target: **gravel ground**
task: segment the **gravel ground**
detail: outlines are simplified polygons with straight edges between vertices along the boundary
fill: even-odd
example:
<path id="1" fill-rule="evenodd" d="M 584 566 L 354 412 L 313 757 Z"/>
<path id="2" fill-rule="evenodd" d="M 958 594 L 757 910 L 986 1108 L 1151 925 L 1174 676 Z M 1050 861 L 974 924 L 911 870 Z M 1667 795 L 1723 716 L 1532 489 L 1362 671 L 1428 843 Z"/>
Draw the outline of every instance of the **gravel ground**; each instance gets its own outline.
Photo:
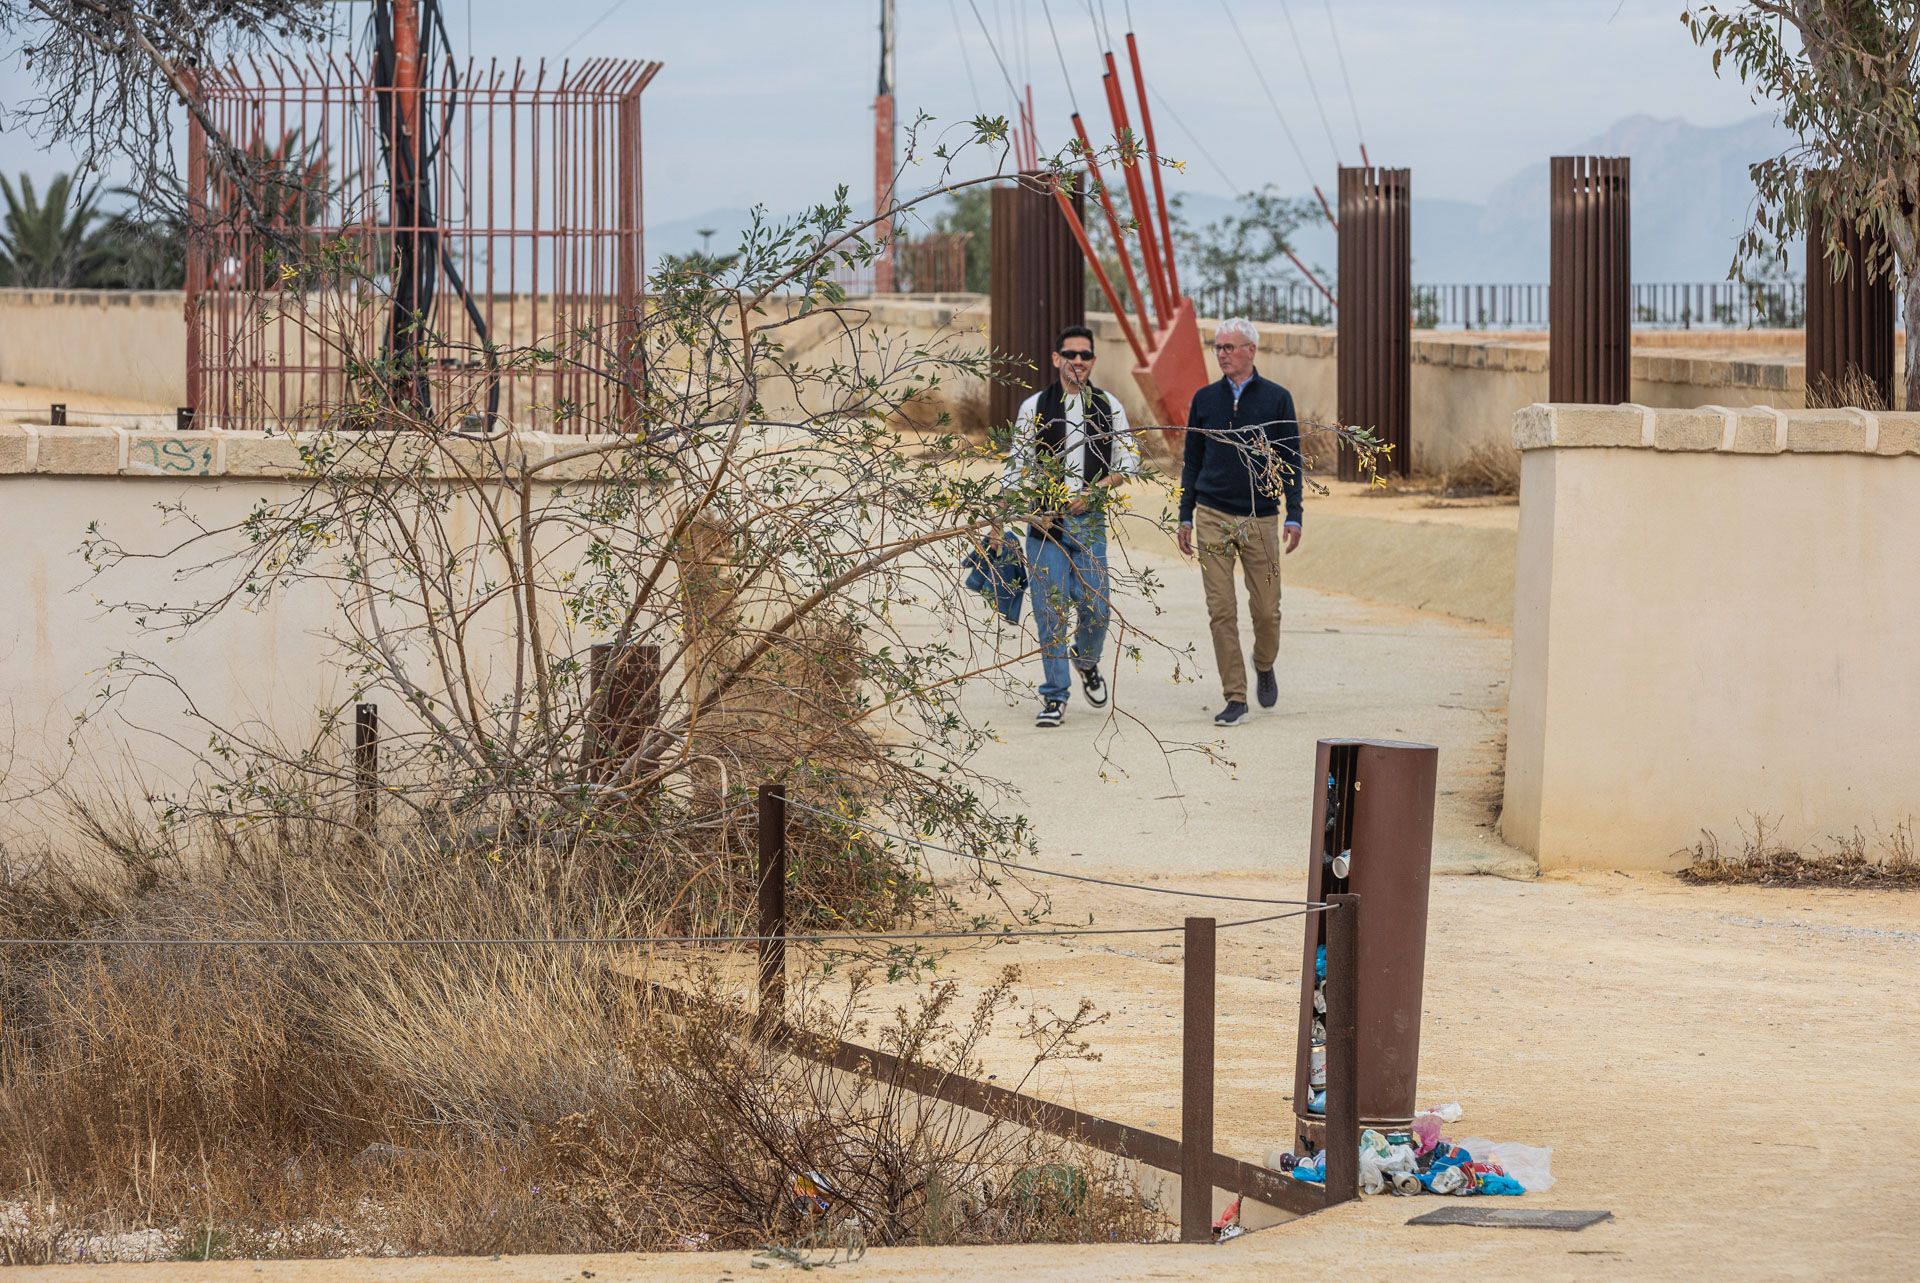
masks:
<path id="1" fill-rule="evenodd" d="M 1541 878 L 1489 830 L 1509 643 L 1502 633 L 1333 597 L 1289 592 L 1281 710 L 1234 730 L 1222 766 L 1193 751 L 1172 754 L 1128 716 L 1097 717 L 1076 701 L 1059 731 L 1031 729 L 1028 704 L 981 692 L 982 709 L 1005 728 L 986 765 L 1028 789 L 1046 863 L 1082 872 L 1240 894 L 1295 896 L 1304 885 L 1312 743 L 1322 735 L 1389 735 L 1438 743 L 1442 754 L 1421 1053 L 1423 1102 L 1461 1101 L 1467 1112 L 1455 1132 L 1553 1146 L 1556 1187 L 1504 1205 L 1612 1210 L 1614 1220 L 1579 1233 L 1405 1226 L 1441 1200 L 1372 1198 L 1212 1247 L 1140 1246 L 874 1251 L 831 1277 L 867 1280 L 1305 1279 L 1355 1274 L 1496 1279 L 1874 1278 L 1911 1276 L 1916 1232 L 1905 1134 L 1920 1115 L 1920 898 L 1903 893 L 1684 886 L 1668 876 L 1598 872 Z M 1130 1123 L 1178 1134 L 1179 950 L 1154 937 L 1035 941 L 951 955 L 944 971 L 971 984 L 1018 960 L 1028 998 L 1068 1009 L 1084 993 L 1110 1015 L 1095 1037 L 1102 1059 L 1051 1073 L 1042 1094 Z M 1295 919 L 1226 933 L 1220 941 L 1218 1144 L 1250 1160 L 1287 1141 L 1301 924 Z M 47 1278 L 365 1280 L 739 1280 L 764 1276 L 746 1253 L 699 1255 L 73 1267 L 37 1272 Z M 1115 680 L 1118 707 L 1170 739 L 1211 740 L 1212 680 L 1174 686 L 1152 660 Z M 1177 920 L 1186 903 L 1144 893 L 1060 882 L 1050 887 L 1058 916 L 1115 924 Z M 1168 563 L 1170 615 L 1204 646 L 1196 573 Z"/>

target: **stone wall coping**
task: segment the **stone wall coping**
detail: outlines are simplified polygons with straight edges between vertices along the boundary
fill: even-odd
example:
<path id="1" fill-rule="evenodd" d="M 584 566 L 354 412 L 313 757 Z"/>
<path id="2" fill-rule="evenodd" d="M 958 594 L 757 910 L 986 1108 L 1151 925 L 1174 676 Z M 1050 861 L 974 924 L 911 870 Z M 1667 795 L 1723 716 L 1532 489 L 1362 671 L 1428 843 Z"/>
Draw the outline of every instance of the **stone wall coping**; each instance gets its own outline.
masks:
<path id="1" fill-rule="evenodd" d="M 404 451 L 416 459 L 430 451 L 427 476 L 452 480 L 477 475 L 498 479 L 504 466 L 524 460 L 560 460 L 536 474 L 536 479 L 556 483 L 591 479 L 603 469 L 605 455 L 562 458 L 571 451 L 612 440 L 612 436 L 515 431 L 488 438 L 449 436 L 434 444 L 420 434 L 276 433 L 214 429 L 174 430 L 164 428 L 0 423 L 0 475 L 127 476 L 186 479 L 251 478 L 310 479 L 314 477 L 302 449 L 327 438 L 349 458 L 354 450 Z"/>
<path id="2" fill-rule="evenodd" d="M 1649 407 L 1637 404 L 1607 405 L 1536 403 L 1516 412 L 1511 439 L 1517 450 L 1585 448 L 1647 449 L 1660 451 L 1756 455 L 1845 453 L 1884 456 L 1920 454 L 1920 412 L 1871 412 L 1855 408 L 1783 410 L 1768 406 L 1730 407 L 1711 405 L 1687 409 Z"/>

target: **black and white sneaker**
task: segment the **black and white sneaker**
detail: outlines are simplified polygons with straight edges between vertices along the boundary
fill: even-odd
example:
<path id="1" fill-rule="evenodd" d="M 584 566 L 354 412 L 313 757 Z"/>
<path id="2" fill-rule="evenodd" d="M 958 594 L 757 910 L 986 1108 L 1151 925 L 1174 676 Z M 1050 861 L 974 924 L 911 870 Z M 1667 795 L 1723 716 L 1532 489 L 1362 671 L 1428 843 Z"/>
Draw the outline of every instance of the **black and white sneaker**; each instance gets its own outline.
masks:
<path id="1" fill-rule="evenodd" d="M 1043 702 L 1042 708 L 1035 718 L 1036 727 L 1048 728 L 1060 726 L 1063 721 L 1064 701 L 1050 699 Z"/>
<path id="2" fill-rule="evenodd" d="M 1105 706 L 1109 700 L 1107 686 L 1096 666 L 1079 668 L 1083 692 L 1089 705 L 1096 708 Z"/>
<path id="3" fill-rule="evenodd" d="M 1234 726 L 1245 720 L 1249 711 L 1247 703 L 1243 700 L 1232 700 L 1214 717 L 1215 726 Z"/>
<path id="4" fill-rule="evenodd" d="M 1271 709 L 1277 704 L 1279 693 L 1276 674 L 1273 669 L 1256 671 L 1256 691 L 1258 702 L 1263 709 Z"/>

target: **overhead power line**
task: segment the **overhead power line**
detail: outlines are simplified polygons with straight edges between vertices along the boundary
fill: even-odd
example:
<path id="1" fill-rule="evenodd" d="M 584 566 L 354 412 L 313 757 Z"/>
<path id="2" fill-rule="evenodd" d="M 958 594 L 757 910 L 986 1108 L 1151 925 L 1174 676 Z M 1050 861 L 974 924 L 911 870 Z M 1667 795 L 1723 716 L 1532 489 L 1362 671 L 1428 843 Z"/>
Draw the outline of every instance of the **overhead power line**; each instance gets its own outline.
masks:
<path id="1" fill-rule="evenodd" d="M 1287 0 L 1280 0 L 1280 7 L 1287 23 L 1304 76 L 1327 138 L 1336 168 L 1340 165 L 1340 149 L 1330 125 L 1321 96 L 1313 79 L 1308 59 L 1296 25 L 1293 20 Z"/>
<path id="2" fill-rule="evenodd" d="M 1346 90 L 1363 164 L 1370 164 L 1357 109 L 1357 103 L 1345 61 L 1337 30 L 1331 0 L 1324 0 L 1337 60 Z"/>

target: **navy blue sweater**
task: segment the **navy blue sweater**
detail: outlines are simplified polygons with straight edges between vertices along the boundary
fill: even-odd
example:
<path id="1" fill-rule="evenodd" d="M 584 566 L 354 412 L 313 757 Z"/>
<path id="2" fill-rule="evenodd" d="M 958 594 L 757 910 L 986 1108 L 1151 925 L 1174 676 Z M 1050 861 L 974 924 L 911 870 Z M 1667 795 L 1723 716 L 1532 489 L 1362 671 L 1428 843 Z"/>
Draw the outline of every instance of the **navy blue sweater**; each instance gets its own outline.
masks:
<path id="1" fill-rule="evenodd" d="M 1243 388 L 1236 404 L 1231 384 L 1224 378 L 1204 387 L 1194 397 L 1189 411 L 1180 494 L 1179 520 L 1190 523 L 1197 503 L 1234 516 L 1269 516 L 1278 512 L 1283 494 L 1287 522 L 1302 522 L 1302 482 L 1299 427 L 1291 394 L 1286 388 L 1254 373 Z M 1271 472 L 1283 469 L 1277 493 Z M 1259 446 L 1263 434 L 1271 455 Z"/>

